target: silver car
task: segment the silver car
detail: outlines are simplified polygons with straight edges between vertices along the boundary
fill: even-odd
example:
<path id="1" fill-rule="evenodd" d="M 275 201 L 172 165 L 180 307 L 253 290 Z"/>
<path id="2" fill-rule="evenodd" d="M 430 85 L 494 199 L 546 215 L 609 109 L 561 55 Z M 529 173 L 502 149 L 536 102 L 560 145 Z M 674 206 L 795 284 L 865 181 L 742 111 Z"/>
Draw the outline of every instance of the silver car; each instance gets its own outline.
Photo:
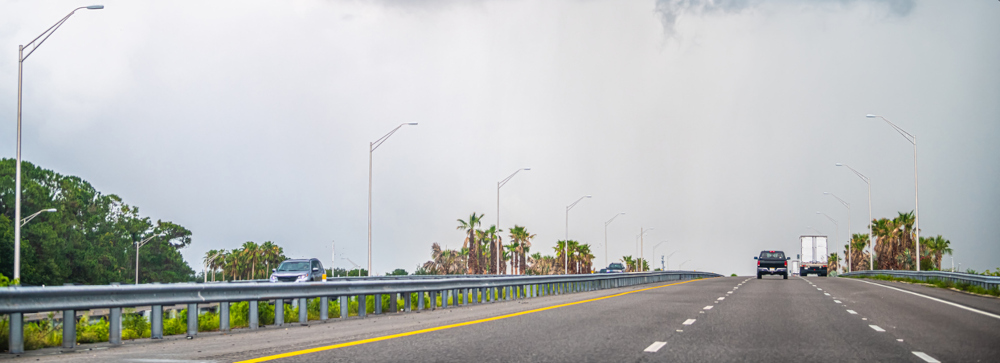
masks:
<path id="1" fill-rule="evenodd" d="M 309 259 L 290 259 L 281 263 L 278 268 L 272 270 L 270 278 L 270 282 L 296 282 L 323 281 L 323 276 L 325 272 L 321 262 L 315 258 Z"/>

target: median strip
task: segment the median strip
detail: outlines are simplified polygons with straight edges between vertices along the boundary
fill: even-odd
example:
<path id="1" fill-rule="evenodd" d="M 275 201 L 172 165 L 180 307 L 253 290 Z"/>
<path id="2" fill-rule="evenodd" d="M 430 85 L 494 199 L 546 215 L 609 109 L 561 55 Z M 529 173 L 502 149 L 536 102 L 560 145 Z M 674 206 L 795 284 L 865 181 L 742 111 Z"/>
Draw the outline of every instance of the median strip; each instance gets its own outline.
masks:
<path id="1" fill-rule="evenodd" d="M 472 325 L 519 316 L 570 306 L 612 298 L 655 289 L 698 281 L 703 281 L 709 279 L 695 279 L 641 289 L 590 299 L 536 309 L 494 317 L 471 321 L 447 325 L 390 335 L 313 348 L 256 358 L 237 362 L 238 363 L 251 363 L 262 362 L 308 354 L 318 352 L 359 345 L 427 333 L 459 327 Z"/>

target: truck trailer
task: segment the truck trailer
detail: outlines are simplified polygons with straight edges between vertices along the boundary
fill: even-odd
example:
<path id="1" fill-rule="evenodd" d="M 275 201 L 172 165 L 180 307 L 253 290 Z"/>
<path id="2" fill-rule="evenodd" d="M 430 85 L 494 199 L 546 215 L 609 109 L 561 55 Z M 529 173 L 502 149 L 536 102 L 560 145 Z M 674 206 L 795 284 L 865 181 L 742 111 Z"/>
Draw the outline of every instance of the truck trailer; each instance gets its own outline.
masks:
<path id="1" fill-rule="evenodd" d="M 800 237 L 801 255 L 799 267 L 799 276 L 806 276 L 810 274 L 821 276 L 827 276 L 828 272 L 828 259 L 827 236 L 811 235 L 804 235 Z"/>

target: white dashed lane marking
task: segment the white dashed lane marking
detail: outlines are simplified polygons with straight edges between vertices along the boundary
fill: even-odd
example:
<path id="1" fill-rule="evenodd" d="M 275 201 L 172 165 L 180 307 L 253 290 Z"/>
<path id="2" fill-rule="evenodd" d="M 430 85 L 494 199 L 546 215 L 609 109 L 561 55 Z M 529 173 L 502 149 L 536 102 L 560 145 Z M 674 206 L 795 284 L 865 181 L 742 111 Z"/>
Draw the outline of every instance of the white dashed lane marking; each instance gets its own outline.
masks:
<path id="1" fill-rule="evenodd" d="M 725 299 L 725 297 L 718 297 L 720 298 L 716 299 L 720 301 Z"/>
<path id="2" fill-rule="evenodd" d="M 839 304 L 843 303 L 842 302 L 838 300 L 834 300 L 835 303 Z"/>
<path id="3" fill-rule="evenodd" d="M 912 353 L 918 357 L 929 363 L 939 363 L 941 362 L 932 357 L 922 352 L 918 352 L 914 351 Z"/>
<path id="4" fill-rule="evenodd" d="M 884 332 L 886 331 L 882 328 L 876 325 L 869 325 L 872 329 L 878 332 Z"/>
<path id="5" fill-rule="evenodd" d="M 667 344 L 668 343 L 664 342 L 657 341 L 652 344 L 643 351 L 646 352 L 654 353 L 661 349 L 661 348 Z"/>
<path id="6" fill-rule="evenodd" d="M 706 306 L 702 309 L 707 310 L 709 310 L 713 308 L 713 306 Z"/>
<path id="7" fill-rule="evenodd" d="M 688 319 L 682 324 L 685 325 L 691 325 L 697 320 L 695 319 Z"/>
<path id="8" fill-rule="evenodd" d="M 858 313 L 852 310 L 847 310 L 848 313 L 855 315 Z"/>

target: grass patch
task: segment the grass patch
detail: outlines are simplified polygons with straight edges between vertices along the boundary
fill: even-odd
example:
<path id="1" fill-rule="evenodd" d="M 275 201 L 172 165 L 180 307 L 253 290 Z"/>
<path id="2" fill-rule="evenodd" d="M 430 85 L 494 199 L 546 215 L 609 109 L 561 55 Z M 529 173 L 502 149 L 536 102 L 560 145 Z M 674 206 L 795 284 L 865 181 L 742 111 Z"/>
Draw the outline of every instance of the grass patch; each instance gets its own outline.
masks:
<path id="1" fill-rule="evenodd" d="M 1000 297 L 1000 288 L 987 289 L 980 286 L 964 282 L 955 283 L 949 280 L 943 280 L 935 278 L 930 278 L 925 281 L 906 277 L 898 277 L 887 275 L 876 275 L 874 276 L 842 276 L 852 278 L 864 278 L 876 280 L 906 282 L 910 283 L 927 285 L 942 288 L 952 288 L 977 294 Z"/>

